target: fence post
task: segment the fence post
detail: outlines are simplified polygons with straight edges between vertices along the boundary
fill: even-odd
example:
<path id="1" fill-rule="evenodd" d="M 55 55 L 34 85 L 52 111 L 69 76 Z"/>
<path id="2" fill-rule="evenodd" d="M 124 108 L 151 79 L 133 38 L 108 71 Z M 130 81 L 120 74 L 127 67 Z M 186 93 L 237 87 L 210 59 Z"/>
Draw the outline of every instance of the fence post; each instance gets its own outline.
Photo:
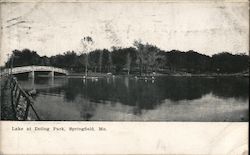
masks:
<path id="1" fill-rule="evenodd" d="M 17 109 L 17 105 L 18 106 L 21 95 L 21 92 L 20 89 L 16 100 L 16 105 L 15 105 Z"/>
<path id="2" fill-rule="evenodd" d="M 30 100 L 28 98 L 27 103 L 25 113 L 23 120 L 27 120 L 29 109 L 30 104 Z"/>

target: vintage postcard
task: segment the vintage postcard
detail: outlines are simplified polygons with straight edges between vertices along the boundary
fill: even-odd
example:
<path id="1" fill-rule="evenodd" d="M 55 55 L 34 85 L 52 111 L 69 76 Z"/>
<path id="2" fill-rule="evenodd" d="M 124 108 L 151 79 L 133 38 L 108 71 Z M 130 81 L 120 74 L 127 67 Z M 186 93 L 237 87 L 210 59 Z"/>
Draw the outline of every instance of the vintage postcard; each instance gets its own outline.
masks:
<path id="1" fill-rule="evenodd" d="M 19 154 L 59 154 L 167 154 L 233 154 L 248 155 L 249 91 L 249 2 L 245 0 L 215 0 L 211 1 L 189 0 L 128 0 L 93 0 L 46 0 L 42 1 L 28 0 L 2 0 L 0 4 L 0 73 L 1 87 L 0 100 L 1 106 L 0 137 L 0 154 L 8 155 Z"/>

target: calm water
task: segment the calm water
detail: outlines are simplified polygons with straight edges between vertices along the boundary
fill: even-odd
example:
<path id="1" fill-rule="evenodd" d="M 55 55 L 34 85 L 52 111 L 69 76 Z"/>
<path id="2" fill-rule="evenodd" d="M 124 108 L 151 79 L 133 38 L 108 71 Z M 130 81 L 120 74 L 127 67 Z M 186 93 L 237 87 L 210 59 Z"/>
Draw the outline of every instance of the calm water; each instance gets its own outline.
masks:
<path id="1" fill-rule="evenodd" d="M 117 77 L 115 78 L 105 78 L 96 80 L 70 79 L 56 78 L 53 80 L 50 78 L 37 78 L 34 80 L 19 80 L 22 86 L 26 89 L 35 88 L 38 93 L 35 97 L 35 107 L 43 120 L 86 120 L 125 121 L 248 121 L 249 83 L 249 78 L 243 78 L 230 77 L 212 78 L 186 77 L 157 77 L 154 81 L 150 80 L 138 80 L 127 77 Z"/>

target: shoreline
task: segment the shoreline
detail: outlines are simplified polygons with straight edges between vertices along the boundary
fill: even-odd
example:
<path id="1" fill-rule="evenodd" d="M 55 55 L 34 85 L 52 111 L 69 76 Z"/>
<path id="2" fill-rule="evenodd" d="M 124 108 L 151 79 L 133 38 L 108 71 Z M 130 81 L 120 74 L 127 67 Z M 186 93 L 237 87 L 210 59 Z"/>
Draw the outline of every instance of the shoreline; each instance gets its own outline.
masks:
<path id="1" fill-rule="evenodd" d="M 127 75 L 119 74 L 109 75 L 105 73 L 91 74 L 90 74 L 86 76 L 85 75 L 84 73 L 75 73 L 67 75 L 54 76 L 57 78 L 81 78 L 85 79 L 100 78 L 107 78 L 124 77 L 142 78 L 163 77 L 209 77 L 213 78 L 220 77 L 244 77 L 249 78 L 249 74 L 236 74 L 238 73 L 230 74 L 182 74 L 178 73 L 174 74 L 159 74 L 151 75 L 153 74 L 138 76 L 140 75 L 134 74 Z M 37 77 L 49 77 L 51 76 L 45 75 L 40 75 Z"/>

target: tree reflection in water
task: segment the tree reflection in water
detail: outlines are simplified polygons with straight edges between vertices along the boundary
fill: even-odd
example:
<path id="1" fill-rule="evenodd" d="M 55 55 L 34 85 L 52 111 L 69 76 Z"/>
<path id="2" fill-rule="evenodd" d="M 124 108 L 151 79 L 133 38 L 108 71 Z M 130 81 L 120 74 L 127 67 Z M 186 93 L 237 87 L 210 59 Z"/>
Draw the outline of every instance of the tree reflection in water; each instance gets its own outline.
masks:
<path id="1" fill-rule="evenodd" d="M 222 117 L 219 111 L 215 111 L 211 108 L 220 109 L 222 113 L 228 114 L 230 109 L 232 110 L 236 110 L 237 115 L 243 112 L 246 113 L 245 108 L 249 109 L 247 105 L 249 98 L 248 94 L 249 92 L 249 78 L 227 77 L 220 77 L 216 78 L 206 77 L 158 77 L 153 81 L 149 79 L 147 80 L 137 80 L 131 77 L 118 77 L 114 78 L 110 78 L 104 78 L 97 80 L 67 79 L 55 79 L 53 86 L 57 85 L 57 87 L 48 87 L 44 89 L 39 89 L 37 99 L 39 103 L 37 106 L 41 106 L 40 110 L 44 111 L 47 119 L 57 119 L 61 120 L 63 118 L 73 120 L 92 120 L 97 117 L 102 120 L 102 115 L 110 116 L 105 111 L 110 113 L 117 114 L 126 113 L 129 118 L 133 120 L 138 116 L 142 116 L 150 110 L 154 111 L 159 108 L 164 109 L 170 113 L 175 111 L 176 118 L 179 111 L 188 113 L 195 109 L 209 115 L 208 111 L 212 112 L 213 111 Z M 36 79 L 35 81 L 35 85 L 48 85 L 49 79 Z M 44 102 L 42 106 L 42 102 L 45 98 L 49 102 L 50 109 L 46 108 Z M 155 116 L 155 120 L 160 119 L 160 116 L 165 117 L 164 111 L 159 111 L 162 113 Z M 57 116 L 51 113 L 56 110 L 61 109 L 61 112 L 58 112 Z M 23 80 L 22 84 L 25 86 L 29 85 L 29 82 Z M 62 111 L 69 114 L 60 117 Z M 206 105 L 201 105 L 203 104 L 204 96 Z M 41 100 L 41 95 L 45 95 L 47 94 Z M 60 96 L 58 97 L 52 96 L 56 94 Z M 232 109 L 232 105 L 238 110 Z M 223 106 L 229 109 L 222 109 Z M 211 109 L 206 110 L 206 106 Z M 196 102 L 200 104 L 195 106 Z M 217 106 L 214 102 L 218 102 Z M 104 109 L 99 109 L 101 107 Z"/>

